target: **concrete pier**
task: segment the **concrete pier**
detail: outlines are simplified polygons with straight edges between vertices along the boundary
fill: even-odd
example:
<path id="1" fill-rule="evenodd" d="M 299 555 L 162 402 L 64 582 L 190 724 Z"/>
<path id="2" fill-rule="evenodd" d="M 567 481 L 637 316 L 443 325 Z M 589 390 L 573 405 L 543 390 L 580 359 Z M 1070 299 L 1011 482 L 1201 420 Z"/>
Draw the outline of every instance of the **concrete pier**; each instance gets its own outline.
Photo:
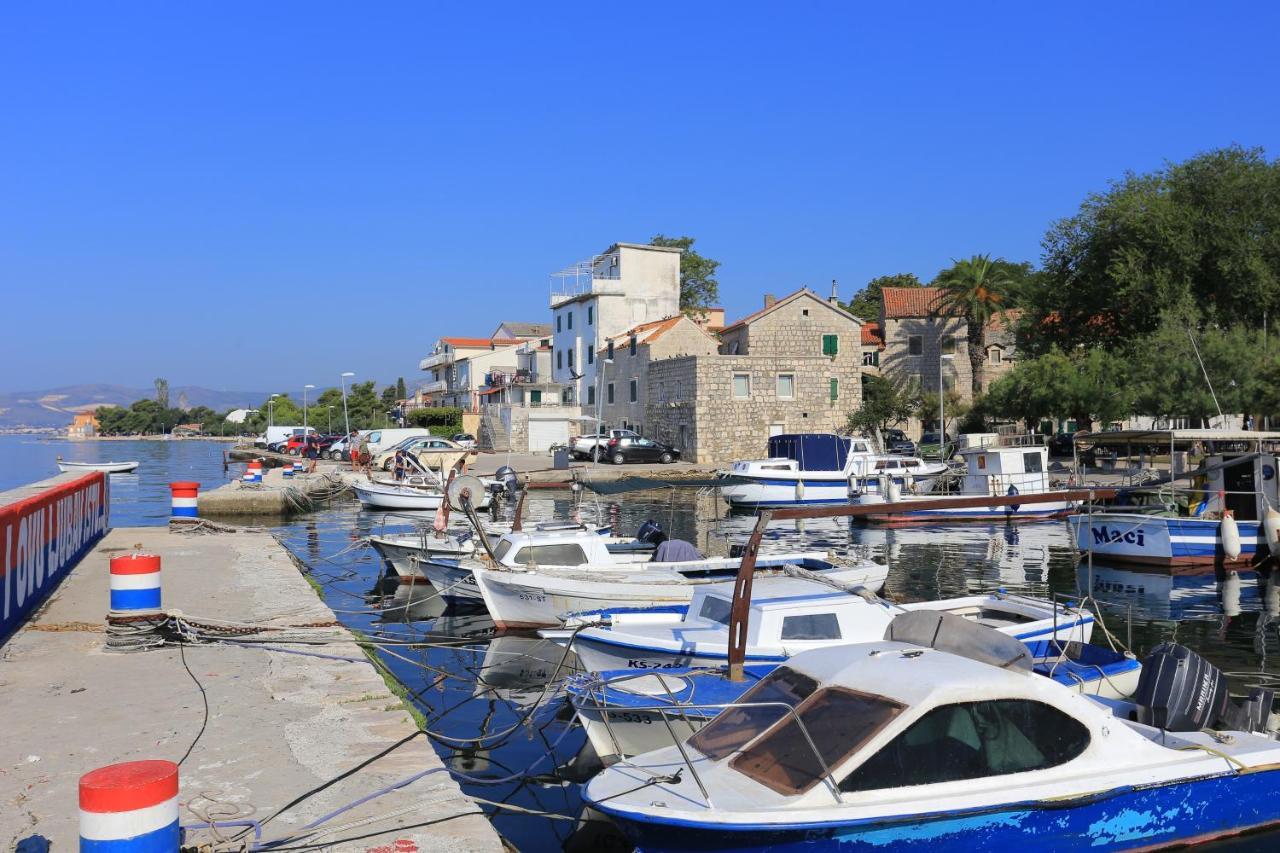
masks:
<path id="1" fill-rule="evenodd" d="M 181 767 L 180 822 L 264 820 L 296 798 L 361 764 L 417 730 L 412 718 L 331 611 L 311 589 L 284 548 L 265 533 L 186 535 L 158 527 L 112 530 L 74 570 L 37 616 L 0 648 L 0 833 L 4 850 L 30 835 L 45 835 L 59 851 L 77 847 L 77 784 L 80 774 L 111 763 L 154 758 L 178 761 L 191 748 Z M 263 827 L 263 840 L 287 837 L 332 811 L 424 770 L 423 778 L 340 814 L 319 828 L 337 830 L 305 841 L 336 850 L 499 851 L 502 844 L 489 822 L 455 784 L 425 737 L 419 734 L 383 757 L 283 812 Z M 278 645 L 283 651 L 243 645 L 190 645 L 124 653 L 105 650 L 109 558 L 139 549 L 162 557 L 164 608 L 181 610 L 189 619 L 302 627 L 325 645 Z M 205 832 L 191 837 L 196 842 L 214 840 Z"/>
<path id="2" fill-rule="evenodd" d="M 316 499 L 329 494 L 341 484 L 348 484 L 364 476 L 353 473 L 348 467 L 328 464 L 320 466 L 315 474 L 302 474 L 286 479 L 281 468 L 264 470 L 262 484 L 247 484 L 238 480 L 200 494 L 197 501 L 199 516 L 285 516 L 311 509 Z"/>

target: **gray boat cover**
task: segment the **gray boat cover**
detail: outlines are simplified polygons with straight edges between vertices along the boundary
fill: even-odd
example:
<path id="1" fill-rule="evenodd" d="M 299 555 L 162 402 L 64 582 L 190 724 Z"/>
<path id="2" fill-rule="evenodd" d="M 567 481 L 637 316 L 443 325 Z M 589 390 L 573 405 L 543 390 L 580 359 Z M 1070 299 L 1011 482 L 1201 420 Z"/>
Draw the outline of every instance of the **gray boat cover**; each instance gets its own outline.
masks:
<path id="1" fill-rule="evenodd" d="M 957 615 L 940 611 L 914 610 L 896 616 L 887 627 L 884 639 L 931 648 L 979 661 L 1001 668 L 1031 673 L 1034 661 L 1030 649 L 1017 639 Z"/>

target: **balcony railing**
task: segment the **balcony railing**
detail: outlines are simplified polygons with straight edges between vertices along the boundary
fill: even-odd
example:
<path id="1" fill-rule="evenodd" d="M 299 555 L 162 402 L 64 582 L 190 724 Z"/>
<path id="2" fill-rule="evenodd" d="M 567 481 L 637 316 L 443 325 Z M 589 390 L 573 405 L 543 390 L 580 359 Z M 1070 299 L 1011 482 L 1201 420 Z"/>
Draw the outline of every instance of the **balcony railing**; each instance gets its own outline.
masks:
<path id="1" fill-rule="evenodd" d="M 424 384 L 420 387 L 420 391 L 424 394 L 442 393 L 448 390 L 448 384 L 446 380 L 438 380 Z"/>
<path id="2" fill-rule="evenodd" d="M 552 274 L 550 304 L 553 307 L 568 300 L 591 293 L 621 292 L 620 277 L 620 258 L 617 252 L 606 255 L 599 255 L 577 263 Z"/>
<path id="3" fill-rule="evenodd" d="M 435 353 L 421 360 L 419 366 L 419 370 L 429 370 L 442 365 L 452 363 L 455 358 L 455 353 L 452 349 L 451 350 Z"/>

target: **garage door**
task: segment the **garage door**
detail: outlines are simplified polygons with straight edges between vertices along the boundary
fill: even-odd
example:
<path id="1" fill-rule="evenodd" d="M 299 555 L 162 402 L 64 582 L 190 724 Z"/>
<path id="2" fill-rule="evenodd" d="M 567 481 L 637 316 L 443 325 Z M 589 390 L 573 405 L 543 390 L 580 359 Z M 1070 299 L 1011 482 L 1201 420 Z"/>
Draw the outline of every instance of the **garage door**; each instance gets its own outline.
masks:
<path id="1" fill-rule="evenodd" d="M 555 444 L 566 444 L 568 440 L 568 422 L 561 420 L 531 420 L 528 425 L 529 429 L 529 452 L 546 452 Z"/>

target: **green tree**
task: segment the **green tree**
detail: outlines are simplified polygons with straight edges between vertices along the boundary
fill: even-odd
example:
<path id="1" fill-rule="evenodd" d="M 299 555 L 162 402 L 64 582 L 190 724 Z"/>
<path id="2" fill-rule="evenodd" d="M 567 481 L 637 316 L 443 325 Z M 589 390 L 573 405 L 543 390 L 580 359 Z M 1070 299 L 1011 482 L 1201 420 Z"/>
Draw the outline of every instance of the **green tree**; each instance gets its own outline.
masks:
<path id="1" fill-rule="evenodd" d="M 1056 417 L 1071 418 L 1081 428 L 1088 428 L 1095 419 L 1104 425 L 1127 416 L 1132 411 L 1131 392 L 1126 359 L 1098 348 L 1091 350 L 1077 349 L 1068 354 L 1054 348 L 1043 355 L 1018 362 L 1009 373 L 992 383 L 980 404 L 984 415 L 1022 420 L 1032 429 L 1042 420 Z"/>
<path id="2" fill-rule="evenodd" d="M 992 260 L 990 255 L 974 255 L 968 259 L 956 260 L 952 266 L 940 272 L 933 284 L 942 290 L 937 309 L 939 313 L 960 315 L 965 321 L 967 343 L 971 365 L 972 396 L 976 399 L 981 393 L 981 371 L 986 358 L 986 326 L 1001 311 L 1011 307 L 1017 281 L 1009 270 L 1010 264 L 1002 259 Z"/>
<path id="3" fill-rule="evenodd" d="M 403 377 L 398 377 L 396 384 L 396 393 L 397 399 L 402 400 L 407 399 L 407 390 L 405 381 Z"/>
<path id="4" fill-rule="evenodd" d="M 882 376 L 867 374 L 862 379 L 862 401 L 860 407 L 848 414 L 847 429 L 852 433 L 870 433 L 877 429 L 882 431 L 906 421 L 913 413 L 916 402 L 912 395 L 894 385 L 892 381 Z"/>
<path id="5" fill-rule="evenodd" d="M 397 393 L 395 385 L 388 385 L 382 391 L 380 397 L 381 403 L 384 410 L 390 410 L 395 404 L 397 399 Z"/>
<path id="6" fill-rule="evenodd" d="M 721 263 L 703 256 L 692 249 L 696 239 L 688 236 L 670 237 L 660 234 L 651 238 L 650 245 L 683 249 L 680 256 L 680 310 L 685 311 L 713 306 L 718 298 L 718 281 L 715 274 Z"/>
<path id="7" fill-rule="evenodd" d="M 924 287 L 917 276 L 911 273 L 900 273 L 898 274 L 881 276 L 874 278 L 848 302 L 842 305 L 847 311 L 862 320 L 875 322 L 880 318 L 882 306 L 882 292 L 885 287 L 908 288 Z"/>
<path id="8" fill-rule="evenodd" d="M 155 401 L 163 408 L 168 408 L 169 404 L 169 384 L 167 379 L 161 378 L 154 379 L 155 393 Z"/>
<path id="9" fill-rule="evenodd" d="M 1105 191 L 1088 195 L 1076 215 L 1054 223 L 1044 239 L 1044 274 L 1025 300 L 1032 328 L 1038 332 L 1029 342 L 1042 348 L 1055 343 L 1065 348 L 1082 344 L 1118 348 L 1156 332 L 1162 321 L 1158 310 L 1198 311 L 1206 324 L 1258 326 L 1280 306 L 1280 161 L 1266 159 L 1260 149 L 1229 148 L 1211 151 L 1148 174 L 1127 173 Z"/>

